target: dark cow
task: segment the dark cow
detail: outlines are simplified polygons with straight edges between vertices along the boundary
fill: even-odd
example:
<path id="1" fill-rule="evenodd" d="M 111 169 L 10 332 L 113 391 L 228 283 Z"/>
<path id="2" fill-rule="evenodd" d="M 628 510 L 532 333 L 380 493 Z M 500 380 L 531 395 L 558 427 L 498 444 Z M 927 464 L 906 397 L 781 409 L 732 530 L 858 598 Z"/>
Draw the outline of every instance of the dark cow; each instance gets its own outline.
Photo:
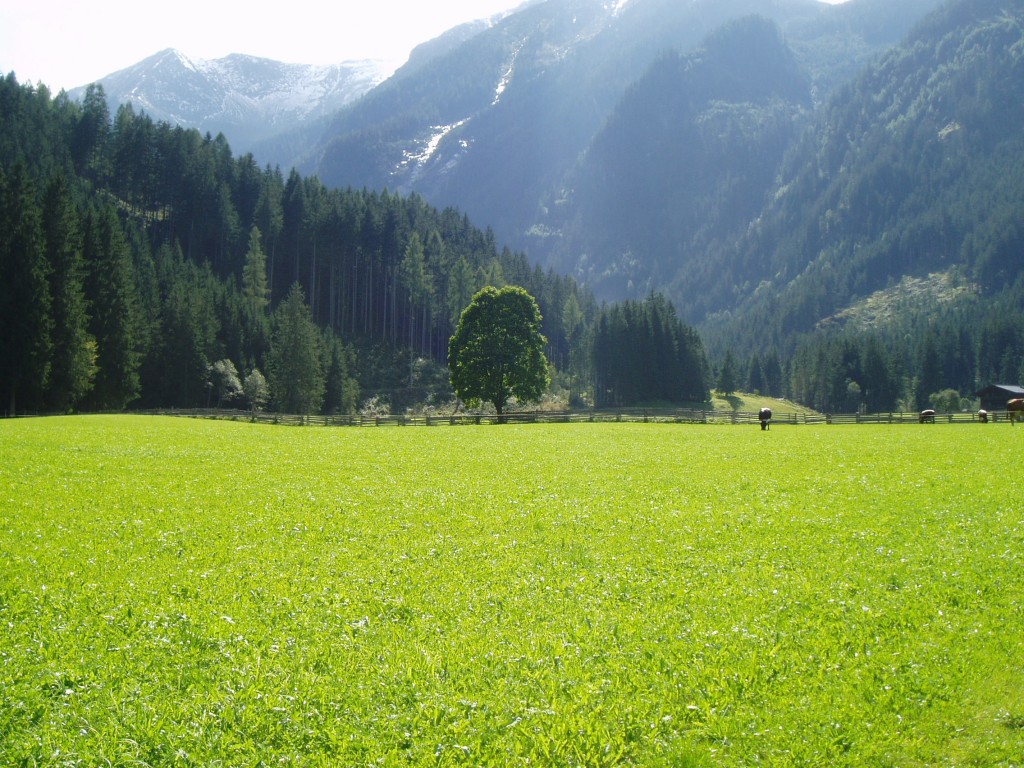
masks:
<path id="1" fill-rule="evenodd" d="M 766 430 L 770 429 L 770 421 L 772 417 L 772 409 L 765 407 L 760 409 L 758 417 L 761 425 L 761 430 Z"/>
<path id="2" fill-rule="evenodd" d="M 919 423 L 930 423 L 934 424 L 935 422 L 936 411 L 933 409 L 925 409 L 920 412 L 919 419 Z"/>
<path id="3" fill-rule="evenodd" d="M 1024 398 L 1016 398 L 1008 401 L 1007 406 L 1007 411 L 1011 425 L 1013 425 L 1015 421 L 1024 418 Z"/>
<path id="4" fill-rule="evenodd" d="M 988 412 L 984 409 L 980 409 L 978 412 L 978 416 L 980 423 L 988 423 Z"/>

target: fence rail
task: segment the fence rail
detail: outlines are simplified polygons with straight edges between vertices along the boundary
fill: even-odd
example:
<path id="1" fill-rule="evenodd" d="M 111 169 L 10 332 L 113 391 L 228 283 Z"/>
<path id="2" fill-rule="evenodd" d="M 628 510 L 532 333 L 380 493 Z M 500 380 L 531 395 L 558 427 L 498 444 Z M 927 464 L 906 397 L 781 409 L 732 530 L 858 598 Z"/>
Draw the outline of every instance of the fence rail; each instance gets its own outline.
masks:
<path id="1" fill-rule="evenodd" d="M 821 419 L 831 424 L 891 424 L 922 423 L 921 414 L 909 412 L 895 412 L 893 413 L 867 414 L 843 414 L 822 416 Z M 985 417 L 978 414 L 969 412 L 949 413 L 938 413 L 927 417 L 928 423 L 979 423 L 1003 421 L 1009 422 L 1009 416 L 1007 411 L 989 411 Z"/>
<path id="2" fill-rule="evenodd" d="M 306 415 L 296 415 L 224 409 L 160 409 L 143 412 L 149 414 L 201 418 L 208 418 L 299 426 L 340 426 L 361 427 L 410 426 L 449 426 L 503 424 L 626 422 L 639 423 L 736 424 L 759 424 L 759 413 L 727 410 L 663 409 L 635 409 L 580 411 L 538 411 L 516 412 L 501 415 L 472 413 L 412 415 Z M 775 413 L 770 422 L 777 425 L 919 424 L 921 415 L 909 411 L 874 414 L 825 414 Z M 976 413 L 935 414 L 934 423 L 980 423 L 981 417 Z M 993 422 L 1010 421 L 1006 411 L 988 412 L 987 419 Z"/>

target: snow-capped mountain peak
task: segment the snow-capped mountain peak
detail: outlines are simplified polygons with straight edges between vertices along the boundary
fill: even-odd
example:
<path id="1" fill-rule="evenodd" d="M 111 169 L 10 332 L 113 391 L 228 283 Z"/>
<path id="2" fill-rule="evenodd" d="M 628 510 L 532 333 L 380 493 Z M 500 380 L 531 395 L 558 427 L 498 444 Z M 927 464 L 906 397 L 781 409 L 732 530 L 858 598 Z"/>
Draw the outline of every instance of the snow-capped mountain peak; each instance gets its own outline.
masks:
<path id="1" fill-rule="evenodd" d="M 235 150 L 245 151 L 258 142 L 315 118 L 332 113 L 361 96 L 391 75 L 395 68 L 393 63 L 372 60 L 344 62 L 336 65 L 290 64 L 244 54 L 231 54 L 217 60 L 194 59 L 175 49 L 166 49 L 132 66 L 114 73 L 100 80 L 113 111 L 121 104 L 129 104 L 156 120 L 226 135 Z M 80 87 L 70 92 L 71 98 L 79 98 L 85 89 Z"/>

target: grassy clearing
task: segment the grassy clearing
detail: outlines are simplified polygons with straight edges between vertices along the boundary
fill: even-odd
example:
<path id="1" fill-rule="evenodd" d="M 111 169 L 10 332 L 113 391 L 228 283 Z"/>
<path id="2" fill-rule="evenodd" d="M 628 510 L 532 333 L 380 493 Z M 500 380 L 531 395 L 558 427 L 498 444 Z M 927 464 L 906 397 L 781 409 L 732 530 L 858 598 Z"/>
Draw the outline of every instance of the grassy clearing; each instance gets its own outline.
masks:
<path id="1" fill-rule="evenodd" d="M 0 423 L 0 764 L 5 765 L 843 765 L 1020 765 L 1024 749 L 1024 618 L 1021 581 L 1024 507 L 1009 482 L 1024 431 L 1001 425 L 802 427 L 763 433 L 755 427 L 601 424 L 399 429 L 286 428 L 181 419 L 90 417 Z"/>
<path id="2" fill-rule="evenodd" d="M 736 393 L 726 396 L 714 391 L 712 395 L 710 406 L 713 410 L 729 411 L 730 410 L 747 413 L 755 413 L 764 407 L 770 408 L 777 414 L 788 414 L 811 415 L 817 413 L 812 409 L 788 400 L 750 393 Z"/>

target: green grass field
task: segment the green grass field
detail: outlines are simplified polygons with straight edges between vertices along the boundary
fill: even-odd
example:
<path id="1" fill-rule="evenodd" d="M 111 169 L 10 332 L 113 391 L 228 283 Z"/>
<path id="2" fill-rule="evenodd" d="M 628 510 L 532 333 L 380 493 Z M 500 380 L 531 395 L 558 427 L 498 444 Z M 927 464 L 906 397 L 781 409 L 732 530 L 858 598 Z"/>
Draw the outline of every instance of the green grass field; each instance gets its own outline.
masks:
<path id="1" fill-rule="evenodd" d="M 1024 428 L 996 425 L 759 427 L 602 424 L 361 429 L 280 427 L 156 417 L 72 417 L 0 422 L 0 766 L 538 766 L 1024 766 L 1024 504 L 1016 474 Z"/>

